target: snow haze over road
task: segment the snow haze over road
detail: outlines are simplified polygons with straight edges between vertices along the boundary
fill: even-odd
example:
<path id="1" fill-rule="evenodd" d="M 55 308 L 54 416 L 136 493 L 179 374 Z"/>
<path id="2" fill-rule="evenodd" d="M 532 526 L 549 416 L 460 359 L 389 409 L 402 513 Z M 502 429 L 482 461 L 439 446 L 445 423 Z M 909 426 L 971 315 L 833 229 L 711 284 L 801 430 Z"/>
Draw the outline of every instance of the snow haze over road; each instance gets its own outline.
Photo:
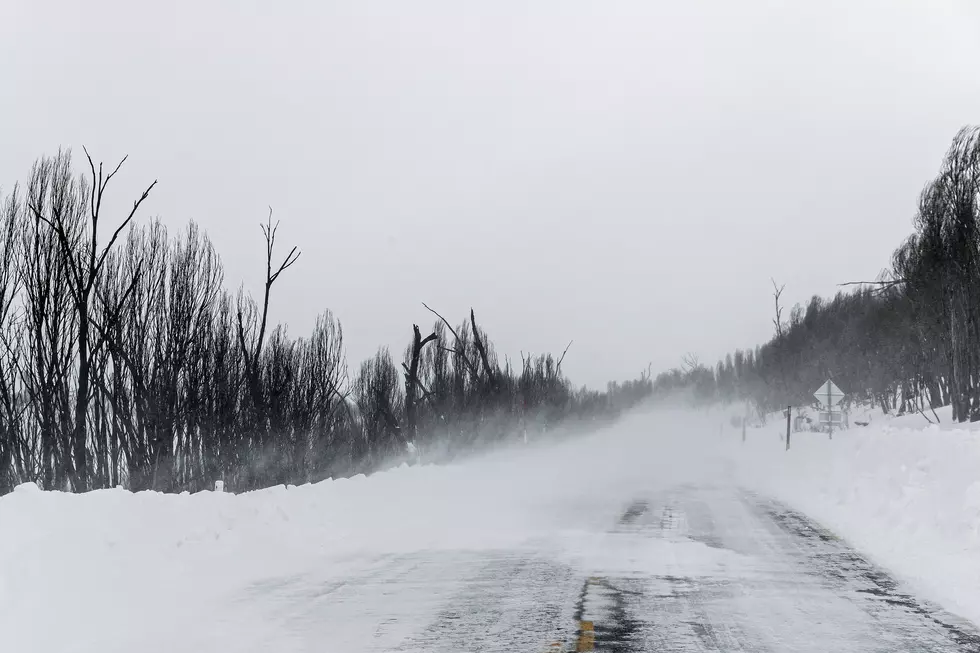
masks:
<path id="1" fill-rule="evenodd" d="M 0 625 L 8 650 L 21 652 L 210 651 L 563 651 L 567 650 L 926 651 L 978 650 L 973 628 L 964 618 L 978 618 L 977 562 L 942 555 L 948 550 L 976 551 L 977 534 L 956 526 L 962 514 L 951 507 L 914 531 L 883 507 L 888 503 L 925 513 L 964 477 L 951 471 L 977 452 L 971 432 L 944 433 L 958 443 L 958 464 L 935 452 L 925 463 L 938 473 L 883 485 L 883 496 L 864 496 L 862 487 L 902 464 L 875 454 L 888 449 L 919 460 L 935 434 L 886 426 L 843 432 L 831 443 L 815 433 L 800 436 L 789 453 L 782 451 L 777 425 L 751 431 L 744 446 L 721 410 L 698 414 L 665 411 L 636 415 L 595 435 L 499 452 L 447 466 L 404 467 L 376 475 L 237 495 L 207 492 L 192 496 L 101 491 L 80 495 L 41 492 L 28 486 L 0 499 Z M 909 552 L 945 541 L 932 557 L 963 562 L 956 584 L 941 561 L 931 566 Z M 832 470 L 846 466 L 853 482 L 846 485 Z M 857 490 L 840 501 L 843 485 Z"/>

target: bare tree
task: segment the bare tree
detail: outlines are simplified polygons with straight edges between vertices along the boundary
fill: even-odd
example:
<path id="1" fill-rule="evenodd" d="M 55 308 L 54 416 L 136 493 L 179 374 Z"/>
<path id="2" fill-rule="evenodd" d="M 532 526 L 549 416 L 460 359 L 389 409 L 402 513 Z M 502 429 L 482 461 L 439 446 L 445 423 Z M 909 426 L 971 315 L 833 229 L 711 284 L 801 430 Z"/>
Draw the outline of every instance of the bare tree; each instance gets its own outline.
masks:
<path id="1" fill-rule="evenodd" d="M 447 348 L 447 351 L 454 354 L 465 364 L 467 369 L 476 377 L 479 376 L 478 370 L 467 354 L 466 349 L 467 339 L 463 338 L 457 330 L 440 314 L 423 302 L 423 306 L 437 317 L 449 330 L 454 337 L 454 346 L 451 348 Z"/>
<path id="2" fill-rule="evenodd" d="M 19 255 L 18 234 L 23 227 L 19 190 L 16 185 L 13 192 L 0 206 L 0 494 L 10 491 L 24 472 L 23 453 L 20 430 L 21 424 L 20 412 L 23 401 L 18 383 L 21 351 L 21 321 L 16 317 L 15 306 L 22 283 Z"/>
<path id="3" fill-rule="evenodd" d="M 702 366 L 699 358 L 696 354 L 689 352 L 682 357 L 683 369 L 688 372 L 692 372 L 701 368 Z"/>
<path id="4" fill-rule="evenodd" d="M 777 285 L 774 279 L 771 280 L 774 290 L 775 316 L 773 322 L 777 338 L 781 338 L 783 335 L 783 326 L 782 315 L 783 309 L 780 303 L 780 299 L 785 289 L 785 285 L 781 286 Z"/>
<path id="5" fill-rule="evenodd" d="M 354 382 L 349 381 L 340 326 L 328 311 L 320 316 L 311 338 L 291 339 L 284 326 L 270 321 L 270 291 L 281 274 L 299 259 L 295 247 L 275 266 L 276 226 L 269 220 L 261 227 L 266 243 L 264 292 L 259 304 L 241 290 L 236 297 L 222 289 L 221 260 L 196 224 L 172 238 L 159 220 L 135 225 L 135 215 L 155 185 L 151 184 L 107 237 L 102 213 L 104 195 L 123 162 L 107 174 L 88 157 L 91 179 L 73 174 L 68 152 L 36 162 L 22 202 L 17 190 L 0 208 L 0 494 L 24 480 L 37 480 L 49 489 L 82 490 L 123 484 L 134 490 L 200 490 L 220 479 L 235 490 L 372 471 L 402 455 L 407 437 L 428 448 L 434 439 L 444 440 L 447 455 L 512 437 L 530 414 L 543 429 L 570 418 L 611 417 L 641 394 L 628 384 L 610 386 L 608 393 L 574 391 L 560 369 L 571 343 L 557 360 L 549 354 L 523 359 L 520 371 L 499 363 L 492 341 L 475 320 L 475 309 L 455 328 L 439 316 L 427 338 L 416 324 L 400 371 L 385 349 L 363 364 Z"/>
<path id="6" fill-rule="evenodd" d="M 383 347 L 374 357 L 362 363 L 355 385 L 354 395 L 361 421 L 364 444 L 356 453 L 361 464 L 375 465 L 396 451 L 398 443 L 404 445 L 405 439 L 398 417 L 401 412 L 403 398 L 399 393 L 398 372 L 388 350 Z"/>
<path id="7" fill-rule="evenodd" d="M 22 375 L 38 443 L 34 474 L 45 489 L 63 489 L 68 486 L 73 468 L 71 450 L 70 368 L 74 357 L 76 316 L 71 304 L 69 263 L 61 253 L 58 236 L 38 215 L 58 215 L 65 221 L 80 221 L 80 202 L 73 186 L 69 162 L 62 152 L 57 158 L 41 158 L 33 166 L 27 189 L 25 202 L 31 213 L 22 232 L 22 276 L 24 293 L 25 347 L 27 352 Z"/>
<path id="8" fill-rule="evenodd" d="M 153 182 L 133 204 L 132 208 L 115 229 L 104 246 L 99 245 L 99 226 L 104 195 L 110 181 L 118 172 L 125 161 L 125 156 L 111 173 L 104 175 L 101 162 L 97 171 L 91 156 L 85 151 L 92 176 L 91 187 L 83 176 L 76 181 L 72 179 L 70 152 L 61 152 L 50 164 L 52 179 L 51 188 L 55 198 L 47 212 L 43 205 L 32 203 L 30 208 L 35 217 L 50 227 L 57 237 L 61 257 L 67 269 L 66 278 L 76 314 L 76 343 L 77 371 L 73 419 L 72 454 L 74 465 L 72 483 L 77 490 L 88 489 L 89 469 L 87 457 L 87 416 L 90 399 L 93 350 L 91 316 L 93 291 L 99 279 L 108 256 L 122 231 L 127 227 L 157 182 Z M 84 216 L 87 211 L 88 226 L 84 226 Z"/>
<path id="9" fill-rule="evenodd" d="M 267 327 L 271 288 L 282 272 L 296 263 L 301 253 L 295 245 L 274 271 L 273 264 L 275 242 L 279 223 L 271 224 L 272 211 L 270 207 L 267 223 L 261 226 L 266 244 L 266 273 L 262 306 L 257 330 L 248 322 L 254 322 L 255 310 L 240 298 L 238 316 L 238 335 L 245 364 L 248 386 L 254 406 L 260 411 L 263 403 L 259 375 L 259 366 L 258 362 L 262 352 Z M 251 333 L 254 337 L 248 338 Z"/>

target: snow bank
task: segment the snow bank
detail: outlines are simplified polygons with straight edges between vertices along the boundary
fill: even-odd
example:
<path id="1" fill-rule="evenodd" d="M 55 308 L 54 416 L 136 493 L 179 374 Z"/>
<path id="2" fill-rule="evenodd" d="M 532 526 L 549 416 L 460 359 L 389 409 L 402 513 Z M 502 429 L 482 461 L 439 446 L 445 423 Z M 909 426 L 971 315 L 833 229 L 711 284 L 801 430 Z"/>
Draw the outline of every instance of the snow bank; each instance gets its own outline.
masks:
<path id="1" fill-rule="evenodd" d="M 747 445 L 727 444 L 736 476 L 741 483 L 781 499 L 816 518 L 932 600 L 969 619 L 980 624 L 980 431 L 951 424 L 949 408 L 937 411 L 943 423 L 930 425 L 921 414 L 894 418 L 877 415 L 867 427 L 837 432 L 831 441 L 822 433 L 794 433 L 790 452 L 785 452 L 781 437 L 784 427 L 777 421 L 762 429 L 749 429 Z"/>

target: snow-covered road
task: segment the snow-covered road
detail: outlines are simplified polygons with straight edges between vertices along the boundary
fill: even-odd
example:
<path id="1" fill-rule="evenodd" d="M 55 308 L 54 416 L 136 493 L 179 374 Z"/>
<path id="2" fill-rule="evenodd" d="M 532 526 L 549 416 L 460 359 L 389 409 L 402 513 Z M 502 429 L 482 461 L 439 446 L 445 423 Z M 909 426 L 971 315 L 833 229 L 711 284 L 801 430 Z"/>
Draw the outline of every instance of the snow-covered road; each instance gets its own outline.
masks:
<path id="1" fill-rule="evenodd" d="M 586 606 L 591 595 L 605 598 L 604 604 L 581 617 L 594 625 L 594 650 L 623 651 L 832 651 L 839 652 L 902 651 L 929 652 L 952 651 L 980 651 L 980 638 L 972 626 L 916 599 L 890 577 L 829 532 L 777 502 L 738 490 L 687 487 L 635 504 L 619 530 L 626 536 L 668 541 L 681 546 L 687 541 L 699 542 L 719 552 L 712 565 L 693 568 L 684 558 L 667 557 L 665 573 L 607 575 L 587 585 Z"/>
<path id="2" fill-rule="evenodd" d="M 271 627 L 269 645 L 289 640 L 292 650 L 315 651 L 578 651 L 742 651 L 929 652 L 980 651 L 980 638 L 972 626 L 919 600 L 835 536 L 782 504 L 739 489 L 686 485 L 636 498 L 610 519 L 608 532 L 573 536 L 566 542 L 544 541 L 496 551 L 443 551 L 381 556 L 354 565 L 358 572 L 347 576 L 307 574 L 273 579 L 251 585 L 240 596 L 241 605 Z M 257 641 L 254 650 L 271 650 Z"/>
<path id="3" fill-rule="evenodd" d="M 969 432 L 896 431 L 886 426 L 847 433 L 833 440 L 801 433 L 788 453 L 774 428 L 754 430 L 743 445 L 739 432 L 719 426 L 726 413 L 698 415 L 680 411 L 641 415 L 590 436 L 529 444 L 449 465 L 404 467 L 375 475 L 239 494 L 211 492 L 182 496 L 107 490 L 72 496 L 25 485 L 0 501 L 0 649 L 29 653 L 300 653 L 524 651 L 853 651 L 980 651 L 976 628 L 949 612 L 980 622 L 980 489 L 980 435 Z M 838 530 L 841 539 L 817 525 L 817 520 Z"/>

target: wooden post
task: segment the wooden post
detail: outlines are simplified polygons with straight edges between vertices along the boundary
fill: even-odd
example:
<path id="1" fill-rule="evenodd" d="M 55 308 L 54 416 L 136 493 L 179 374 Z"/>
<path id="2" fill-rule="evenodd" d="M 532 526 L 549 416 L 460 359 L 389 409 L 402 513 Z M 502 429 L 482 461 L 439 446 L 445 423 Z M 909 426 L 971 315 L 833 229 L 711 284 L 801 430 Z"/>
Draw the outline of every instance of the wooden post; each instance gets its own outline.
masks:
<path id="1" fill-rule="evenodd" d="M 742 442 L 744 443 L 746 440 L 746 418 L 742 418 Z"/>
<path id="2" fill-rule="evenodd" d="M 792 406 L 788 406 L 787 409 L 786 437 L 786 448 L 787 452 L 790 448 L 791 428 L 791 417 L 792 415 L 791 410 Z"/>

